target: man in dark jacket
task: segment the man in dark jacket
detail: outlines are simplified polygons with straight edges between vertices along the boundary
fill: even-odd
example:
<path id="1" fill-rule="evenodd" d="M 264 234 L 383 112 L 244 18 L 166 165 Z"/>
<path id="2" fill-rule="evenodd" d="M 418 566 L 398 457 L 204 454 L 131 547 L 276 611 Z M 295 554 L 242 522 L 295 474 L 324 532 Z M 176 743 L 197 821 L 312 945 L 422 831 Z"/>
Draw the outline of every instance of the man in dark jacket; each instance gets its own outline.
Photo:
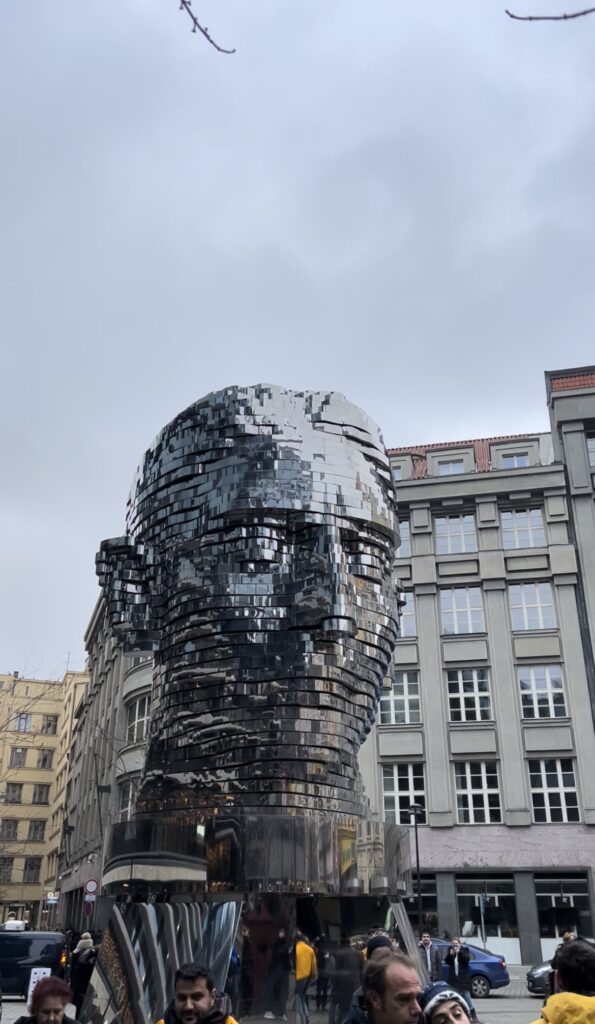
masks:
<path id="1" fill-rule="evenodd" d="M 469 968 L 469 964 L 471 957 L 470 951 L 461 942 L 459 938 L 453 938 L 452 943 L 445 958 L 448 969 L 448 984 L 463 996 L 469 1008 L 471 1021 L 477 1022 L 477 1015 L 471 995 L 471 978 Z"/>
<path id="2" fill-rule="evenodd" d="M 442 980 L 441 967 L 441 960 L 438 948 L 432 942 L 429 932 L 424 932 L 421 937 L 421 941 L 418 946 L 420 960 L 424 969 L 427 972 L 428 982 L 432 983 Z"/>
<path id="3" fill-rule="evenodd" d="M 290 952 L 285 929 L 280 928 L 276 939 L 271 946 L 267 977 L 265 1000 L 267 1009 L 264 1014 L 265 1019 L 272 1019 L 279 1018 L 286 1021 L 287 1017 L 286 1011 L 289 985 L 289 976 L 291 968 Z"/>
<path id="4" fill-rule="evenodd" d="M 421 996 L 421 990 L 417 963 L 400 953 L 395 953 L 386 947 L 378 947 L 376 955 L 370 956 L 364 971 L 361 995 L 355 994 L 350 1012 L 344 1024 L 418 1024 L 421 1010 L 419 1000 Z"/>
<path id="5" fill-rule="evenodd" d="M 216 1006 L 217 994 L 213 979 L 205 966 L 194 964 L 186 964 L 176 971 L 174 981 L 174 997 L 158 1024 L 237 1024 L 234 1018 L 226 1014 Z"/>
<path id="6" fill-rule="evenodd" d="M 331 992 L 329 1004 L 329 1024 L 340 1024 L 344 1018 L 349 1012 L 353 995 L 360 983 L 363 966 L 363 959 L 361 953 L 352 947 L 348 936 L 342 935 L 339 949 L 335 952 L 329 971 L 331 982 Z"/>

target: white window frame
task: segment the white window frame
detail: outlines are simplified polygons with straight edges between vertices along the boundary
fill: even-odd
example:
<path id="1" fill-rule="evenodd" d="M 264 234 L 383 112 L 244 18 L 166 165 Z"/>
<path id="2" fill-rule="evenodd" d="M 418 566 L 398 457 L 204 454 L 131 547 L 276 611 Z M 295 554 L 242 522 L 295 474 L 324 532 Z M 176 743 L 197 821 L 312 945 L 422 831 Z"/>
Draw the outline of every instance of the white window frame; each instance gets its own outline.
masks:
<path id="1" fill-rule="evenodd" d="M 533 819 L 535 824 L 580 822 L 580 810 L 578 802 L 578 794 L 573 759 L 569 758 L 542 758 L 528 759 L 529 780 L 533 809 Z M 572 785 L 568 785 L 564 777 L 572 774 Z M 536 797 L 543 798 L 543 806 L 536 805 Z M 555 785 L 548 781 L 548 776 L 555 776 Z M 559 807 L 557 807 L 555 797 L 559 797 Z M 575 800 L 567 801 L 569 796 L 574 796 Z"/>
<path id="2" fill-rule="evenodd" d="M 531 456 L 530 450 L 526 449 L 513 452 L 506 451 L 502 451 L 500 455 L 500 464 L 502 469 L 508 469 L 529 468 Z M 509 464 L 506 463 L 508 459 Z"/>
<path id="3" fill-rule="evenodd" d="M 138 792 L 139 780 L 139 776 L 132 776 L 118 783 L 118 809 L 119 821 L 129 821 L 133 813 L 136 796 Z"/>
<path id="4" fill-rule="evenodd" d="M 139 744 L 144 743 L 146 739 L 149 721 L 150 711 L 150 694 L 147 693 L 136 697 L 126 704 L 127 716 L 126 739 L 126 745 Z"/>
<path id="5" fill-rule="evenodd" d="M 485 620 L 482 594 L 480 586 L 458 587 L 440 589 L 441 635 L 465 635 L 485 632 Z M 447 628 L 447 621 L 450 617 L 452 621 L 452 628 Z M 456 595 L 461 595 L 458 599 Z M 478 601 L 474 599 L 478 596 Z"/>
<path id="6" fill-rule="evenodd" d="M 434 521 L 435 541 L 435 550 L 437 555 L 446 555 L 477 552 L 477 537 L 475 515 L 471 513 L 436 516 Z"/>
<path id="7" fill-rule="evenodd" d="M 26 768 L 27 752 L 27 748 L 23 747 L 12 747 L 10 752 L 9 767 L 10 770 L 16 770 Z"/>
<path id="8" fill-rule="evenodd" d="M 530 583 L 510 584 L 508 588 L 509 604 L 512 630 L 516 632 L 525 631 L 548 630 L 557 628 L 557 621 L 552 584 L 548 580 Z M 537 624 L 530 624 L 530 618 L 533 608 Z"/>
<path id="9" fill-rule="evenodd" d="M 562 667 L 558 663 L 517 666 L 517 681 L 521 706 L 521 713 L 523 718 L 529 720 L 542 720 L 555 719 L 567 717 L 566 698 Z M 561 696 L 562 702 L 554 699 Z"/>
<path id="10" fill-rule="evenodd" d="M 592 468 L 595 468 L 595 433 L 589 432 L 586 436 L 587 457 L 589 466 Z"/>
<path id="11" fill-rule="evenodd" d="M 437 471 L 437 475 L 441 477 L 463 474 L 465 471 L 465 461 L 463 457 L 456 457 L 440 459 L 437 458 L 435 463 Z"/>
<path id="12" fill-rule="evenodd" d="M 419 683 L 419 674 L 417 670 L 394 671 L 393 684 L 389 690 L 383 690 L 380 702 L 380 718 L 379 723 L 381 725 L 421 724 L 421 713 Z M 383 720 L 383 716 L 389 720 Z"/>
<path id="13" fill-rule="evenodd" d="M 466 667 L 447 670 L 447 682 L 449 713 L 449 721 L 455 723 L 492 721 L 492 707 L 489 670 L 484 667 Z M 456 717 L 458 711 L 460 717 Z"/>
<path id="14" fill-rule="evenodd" d="M 411 825 L 411 817 L 407 812 L 408 807 L 414 804 L 419 804 L 424 810 L 424 817 L 419 816 L 418 823 L 425 823 L 425 779 L 424 762 L 399 762 L 382 765 L 382 783 L 384 820 L 390 823 Z M 394 802 L 394 807 L 387 808 L 387 803 Z M 392 789 L 387 787 L 387 783 L 392 784 Z"/>
<path id="15" fill-rule="evenodd" d="M 396 554 L 396 558 L 407 558 L 411 557 L 411 533 L 409 520 L 403 520 L 399 522 L 399 531 L 401 542 Z"/>
<path id="16" fill-rule="evenodd" d="M 21 712 L 15 714 L 13 720 L 13 731 L 26 733 L 31 731 L 32 715 L 29 713 Z"/>
<path id="17" fill-rule="evenodd" d="M 505 550 L 525 549 L 546 546 L 544 517 L 542 509 L 538 507 L 521 509 L 505 510 L 501 511 L 501 525 L 502 545 Z M 537 518 L 540 522 L 534 522 Z M 523 543 L 526 539 L 527 543 Z"/>
<path id="18" fill-rule="evenodd" d="M 44 770 L 52 770 L 54 751 L 52 748 L 40 748 L 38 751 L 37 766 L 36 764 L 37 769 Z M 42 759 L 47 760 L 49 763 L 45 765 L 41 763 Z"/>
<path id="19" fill-rule="evenodd" d="M 44 735 L 57 735 L 59 716 L 52 714 L 44 714 L 42 722 L 41 733 Z"/>
<path id="20" fill-rule="evenodd" d="M 41 874 L 42 862 L 42 856 L 25 856 L 23 863 L 23 885 L 30 885 L 39 884 Z M 28 877 L 29 874 L 33 874 L 33 878 Z"/>
<path id="21" fill-rule="evenodd" d="M 405 599 L 405 603 L 401 609 L 400 628 L 400 638 L 408 638 L 417 636 L 417 628 L 416 615 L 415 598 L 412 591 L 406 591 L 402 594 Z"/>
<path id="22" fill-rule="evenodd" d="M 454 762 L 454 774 L 458 824 L 501 824 L 502 818 L 499 785 L 498 765 L 494 759 L 489 761 L 476 761 Z M 488 784 L 488 776 L 493 777 L 495 773 L 496 785 Z"/>
<path id="23" fill-rule="evenodd" d="M 32 804 L 44 806 L 49 804 L 50 800 L 50 785 L 45 783 L 36 783 L 33 785 Z M 47 799 L 39 799 L 39 795 L 43 795 L 44 791 Z"/>

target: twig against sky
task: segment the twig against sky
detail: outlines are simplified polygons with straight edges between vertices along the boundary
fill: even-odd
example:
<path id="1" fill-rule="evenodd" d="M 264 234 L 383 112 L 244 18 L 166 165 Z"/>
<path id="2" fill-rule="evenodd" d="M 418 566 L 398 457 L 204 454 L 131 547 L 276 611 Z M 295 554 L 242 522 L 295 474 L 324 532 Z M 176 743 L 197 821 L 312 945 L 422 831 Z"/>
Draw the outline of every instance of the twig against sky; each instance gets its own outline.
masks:
<path id="1" fill-rule="evenodd" d="M 508 16 L 514 20 L 527 21 L 564 21 L 583 17 L 595 13 L 595 7 L 574 12 L 555 15 L 519 15 L 508 10 L 504 11 Z"/>
<path id="2" fill-rule="evenodd" d="M 217 51 L 227 54 L 232 54 L 236 52 L 235 49 L 226 49 L 220 46 L 211 36 L 207 27 L 202 25 L 198 20 L 191 8 L 192 0 L 180 0 L 180 10 L 185 10 L 193 24 L 193 32 L 199 31 Z"/>

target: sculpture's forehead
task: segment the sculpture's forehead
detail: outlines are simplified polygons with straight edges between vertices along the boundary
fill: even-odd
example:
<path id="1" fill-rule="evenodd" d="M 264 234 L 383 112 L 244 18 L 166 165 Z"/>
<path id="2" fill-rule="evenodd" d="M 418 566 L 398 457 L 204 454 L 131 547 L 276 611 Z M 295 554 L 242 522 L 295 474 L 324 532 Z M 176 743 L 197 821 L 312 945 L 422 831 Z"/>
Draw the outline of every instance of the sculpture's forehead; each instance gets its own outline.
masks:
<path id="1" fill-rule="evenodd" d="M 378 429 L 361 411 L 336 394 L 324 395 L 251 388 L 245 401 L 241 389 L 230 389 L 192 407 L 165 428 L 145 457 L 132 490 L 128 518 L 130 532 L 147 536 L 158 521 L 169 530 L 177 523 L 182 534 L 204 530 L 214 517 L 252 513 L 258 510 L 328 514 L 374 523 L 391 534 L 395 528 L 395 502 L 389 464 Z"/>

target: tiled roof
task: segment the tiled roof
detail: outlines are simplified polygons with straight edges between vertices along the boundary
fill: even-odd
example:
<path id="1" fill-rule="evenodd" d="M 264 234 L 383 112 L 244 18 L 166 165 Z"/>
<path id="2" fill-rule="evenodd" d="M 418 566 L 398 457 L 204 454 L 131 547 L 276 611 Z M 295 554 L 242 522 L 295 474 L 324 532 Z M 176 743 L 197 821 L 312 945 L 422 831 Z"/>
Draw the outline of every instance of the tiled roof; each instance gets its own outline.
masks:
<path id="1" fill-rule="evenodd" d="M 427 476 L 427 452 L 444 451 L 452 452 L 459 448 L 466 448 L 473 447 L 475 460 L 474 472 L 488 472 L 492 470 L 491 459 L 491 446 L 494 444 L 535 439 L 539 434 L 517 434 L 477 439 L 473 439 L 434 443 L 418 446 L 408 446 L 388 449 L 389 456 L 410 455 L 413 463 L 412 479 L 420 479 Z"/>
<path id="2" fill-rule="evenodd" d="M 590 388 L 595 387 L 595 373 L 589 373 L 572 376 L 563 376 L 551 378 L 551 390 L 554 391 L 572 389 Z"/>

